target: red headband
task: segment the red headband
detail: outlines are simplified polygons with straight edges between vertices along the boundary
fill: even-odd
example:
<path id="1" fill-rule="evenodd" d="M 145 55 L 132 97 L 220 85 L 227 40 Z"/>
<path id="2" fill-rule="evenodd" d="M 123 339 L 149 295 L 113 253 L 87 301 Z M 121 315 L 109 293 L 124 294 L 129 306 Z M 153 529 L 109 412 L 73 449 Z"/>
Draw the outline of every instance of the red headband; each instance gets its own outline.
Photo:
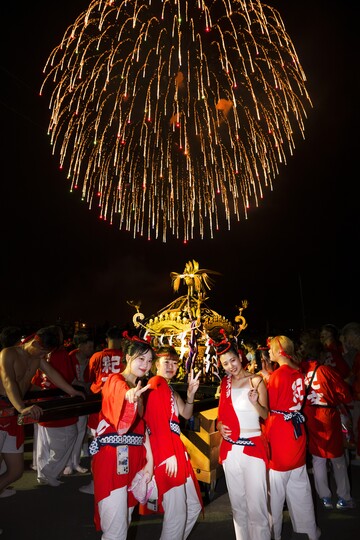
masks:
<path id="1" fill-rule="evenodd" d="M 124 336 L 122 337 L 130 341 L 143 343 L 144 344 L 150 345 L 151 340 L 151 336 L 149 335 L 147 335 L 145 340 L 140 338 L 139 337 L 135 335 L 131 337 L 129 335 L 127 331 L 124 331 L 122 335 Z"/>
<path id="2" fill-rule="evenodd" d="M 50 352 L 54 351 L 56 348 L 57 347 L 50 348 L 46 347 L 43 343 L 41 336 L 39 336 L 39 335 L 35 333 L 28 336 L 21 340 L 21 342 L 22 344 L 27 343 L 33 340 L 34 341 L 36 341 L 41 347 L 41 348 Z"/>
<path id="3" fill-rule="evenodd" d="M 36 334 L 34 333 L 22 339 L 21 342 L 24 343 L 22 344 L 27 343 L 32 340 L 35 339 Z"/>
<path id="4" fill-rule="evenodd" d="M 221 341 L 216 343 L 211 339 L 209 340 L 209 344 L 214 346 L 216 350 L 216 356 L 220 356 L 222 354 L 226 353 L 230 348 L 231 347 L 231 343 L 228 339 L 223 328 L 220 329 L 220 335 L 221 333 L 224 337 L 225 338 Z M 221 345 L 227 345 L 220 351 L 217 350 Z"/>
<path id="5" fill-rule="evenodd" d="M 178 355 L 175 353 L 164 352 L 162 353 L 157 353 L 155 350 L 157 358 L 164 357 L 174 358 L 178 359 Z"/>
<path id="6" fill-rule="evenodd" d="M 279 352 L 280 355 L 285 357 L 293 361 L 293 357 L 284 351 L 281 345 L 279 338 L 276 338 L 277 341 L 280 349 Z"/>

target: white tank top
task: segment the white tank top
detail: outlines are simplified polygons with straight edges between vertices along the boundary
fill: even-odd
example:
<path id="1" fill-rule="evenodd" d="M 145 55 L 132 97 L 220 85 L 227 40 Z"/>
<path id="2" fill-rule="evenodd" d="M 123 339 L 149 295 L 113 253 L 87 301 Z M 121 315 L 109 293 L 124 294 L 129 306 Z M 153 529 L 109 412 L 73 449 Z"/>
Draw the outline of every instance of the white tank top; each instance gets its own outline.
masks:
<path id="1" fill-rule="evenodd" d="M 248 395 L 250 388 L 246 386 L 243 388 L 231 388 L 231 395 L 232 403 L 240 425 L 240 437 L 252 437 L 260 435 L 261 433 L 259 418 L 258 413 L 250 401 Z"/>

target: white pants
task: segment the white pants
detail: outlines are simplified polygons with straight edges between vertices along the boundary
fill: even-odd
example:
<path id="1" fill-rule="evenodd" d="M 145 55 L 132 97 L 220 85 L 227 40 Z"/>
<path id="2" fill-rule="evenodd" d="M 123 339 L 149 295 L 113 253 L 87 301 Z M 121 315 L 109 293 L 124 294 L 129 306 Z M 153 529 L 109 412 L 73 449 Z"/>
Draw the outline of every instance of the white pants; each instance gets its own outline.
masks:
<path id="1" fill-rule="evenodd" d="M 185 484 L 173 488 L 166 492 L 163 497 L 163 501 L 164 515 L 161 535 L 159 540 L 185 540 L 189 535 L 196 522 L 201 509 L 201 504 L 192 478 L 189 476 Z"/>
<path id="2" fill-rule="evenodd" d="M 273 528 L 273 536 L 275 540 L 281 540 L 281 535 L 283 516 L 283 507 L 286 500 L 294 532 L 306 534 L 309 536 L 309 540 L 317 540 L 318 534 L 315 518 L 313 501 L 310 482 L 308 476 L 305 465 L 290 471 L 279 471 L 269 470 L 270 486 L 270 499 Z"/>
<path id="3" fill-rule="evenodd" d="M 51 427 L 38 426 L 37 450 L 37 470 L 39 479 L 55 480 L 61 474 L 67 463 L 75 442 L 77 433 L 76 424 L 68 426 L 55 428 Z"/>
<path id="4" fill-rule="evenodd" d="M 32 464 L 32 468 L 36 470 L 37 470 L 37 443 L 38 431 L 38 427 L 39 427 L 37 423 L 34 423 L 33 428 L 33 445 Z"/>
<path id="5" fill-rule="evenodd" d="M 351 499 L 350 490 L 350 484 L 347 469 L 347 463 L 344 455 L 340 457 L 330 459 L 332 466 L 336 487 L 337 496 L 347 500 Z M 313 455 L 312 458 L 314 478 L 315 487 L 316 491 L 320 498 L 326 497 L 331 498 L 332 494 L 328 483 L 327 460 L 328 459 Z"/>
<path id="6" fill-rule="evenodd" d="M 267 494 L 268 490 L 266 474 L 266 467 L 265 462 L 261 459 L 249 456 L 244 453 L 244 446 L 234 445 L 224 461 L 223 465 L 229 497 L 233 515 L 235 534 L 237 540 L 270 540 L 270 529 Z"/>
<path id="7" fill-rule="evenodd" d="M 80 466 L 80 461 L 81 453 L 83 442 L 87 429 L 87 424 L 88 418 L 87 414 L 82 416 L 79 416 L 78 420 L 76 424 L 77 434 L 74 446 L 69 460 L 67 464 L 71 469 L 75 469 Z"/>
<path id="8" fill-rule="evenodd" d="M 104 498 L 98 503 L 98 507 L 100 516 L 100 522 L 102 533 L 101 540 L 126 540 L 132 514 L 134 507 L 128 508 L 127 498 L 128 498 L 127 486 L 113 490 L 108 497 Z"/>

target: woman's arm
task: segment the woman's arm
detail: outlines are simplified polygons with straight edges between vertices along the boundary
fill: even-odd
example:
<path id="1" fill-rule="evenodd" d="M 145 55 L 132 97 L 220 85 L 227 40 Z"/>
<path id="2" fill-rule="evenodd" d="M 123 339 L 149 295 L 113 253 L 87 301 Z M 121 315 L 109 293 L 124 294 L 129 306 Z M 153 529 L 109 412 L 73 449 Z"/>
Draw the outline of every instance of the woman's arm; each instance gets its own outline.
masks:
<path id="1" fill-rule="evenodd" d="M 149 436 L 147 431 L 145 431 L 145 440 L 144 444 L 146 451 L 146 459 L 147 461 L 145 466 L 144 467 L 144 472 L 148 474 L 148 481 L 150 481 L 153 475 L 153 470 L 154 464 L 152 451 L 150 443 Z"/>
<path id="2" fill-rule="evenodd" d="M 266 386 L 261 376 L 256 376 L 251 379 L 252 388 L 250 390 L 248 395 L 249 399 L 261 418 L 265 420 L 268 415 L 268 399 Z"/>
<path id="3" fill-rule="evenodd" d="M 198 389 L 200 383 L 199 378 L 201 373 L 200 370 L 194 378 L 194 374 L 193 369 L 192 368 L 188 376 L 187 400 L 184 402 L 180 396 L 176 392 L 176 399 L 179 411 L 179 413 L 183 418 L 188 419 L 193 415 L 193 407 L 195 396 L 195 394 Z"/>

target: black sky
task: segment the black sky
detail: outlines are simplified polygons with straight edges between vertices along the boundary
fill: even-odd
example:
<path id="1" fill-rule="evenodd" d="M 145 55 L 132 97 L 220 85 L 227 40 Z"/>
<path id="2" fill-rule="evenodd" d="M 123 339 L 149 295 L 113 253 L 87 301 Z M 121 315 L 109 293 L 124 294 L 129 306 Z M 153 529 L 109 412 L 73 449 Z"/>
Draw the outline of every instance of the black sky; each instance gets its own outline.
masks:
<path id="1" fill-rule="evenodd" d="M 194 241 L 185 246 L 181 241 L 147 241 L 103 224 L 75 194 L 69 194 L 65 173 L 59 171 L 57 157 L 52 156 L 47 131 L 49 117 L 48 98 L 39 98 L 43 67 L 50 52 L 59 42 L 65 30 L 89 4 L 83 0 L 64 0 L 60 2 L 37 1 L 21 3 L 5 2 L 2 8 L 3 31 L 0 67 L 2 80 L 1 90 L 2 144 L 1 217 L 2 245 L 0 324 L 51 323 L 60 317 L 64 320 L 81 319 L 97 325 L 106 321 L 125 323 L 131 319 L 133 311 L 125 302 L 129 299 L 141 299 L 144 313 L 150 315 L 174 299 L 169 275 L 171 271 L 181 272 L 188 260 L 196 259 L 202 267 L 222 272 L 209 294 L 208 306 L 232 319 L 237 313 L 236 307 L 245 298 L 249 300 L 247 315 L 250 330 L 261 334 L 273 329 L 284 331 L 292 327 L 315 326 L 329 321 L 340 326 L 359 317 L 359 272 L 355 257 L 359 249 L 358 144 L 359 51 L 354 2 L 325 0 L 267 2 L 279 9 L 308 79 L 308 89 L 314 105 L 305 127 L 305 141 L 296 135 L 296 150 L 274 183 L 274 191 L 266 196 L 260 207 L 251 211 L 248 220 L 232 226 L 232 231 L 223 230 L 212 240 Z"/>

